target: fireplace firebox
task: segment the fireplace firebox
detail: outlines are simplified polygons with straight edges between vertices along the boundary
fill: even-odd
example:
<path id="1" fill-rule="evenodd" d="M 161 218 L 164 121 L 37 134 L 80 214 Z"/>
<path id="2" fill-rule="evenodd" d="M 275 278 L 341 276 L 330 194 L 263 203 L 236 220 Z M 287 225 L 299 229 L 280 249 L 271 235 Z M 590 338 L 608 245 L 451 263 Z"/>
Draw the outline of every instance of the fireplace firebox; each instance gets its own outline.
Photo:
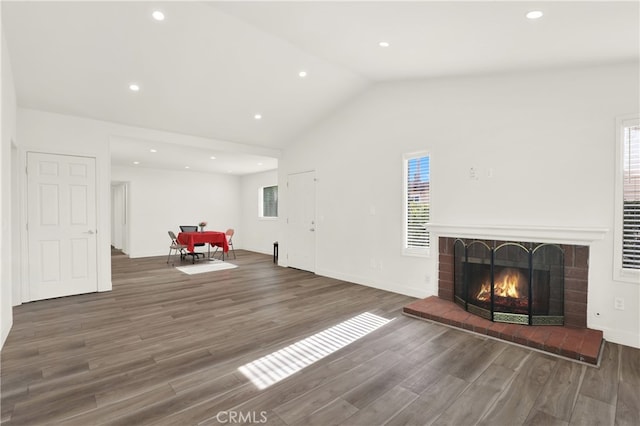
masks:
<path id="1" fill-rule="evenodd" d="M 491 244 L 485 241 L 456 239 L 454 243 L 454 301 L 468 311 L 491 321 L 533 325 L 564 325 L 564 252 L 562 247 L 554 244 L 507 242 Z"/>

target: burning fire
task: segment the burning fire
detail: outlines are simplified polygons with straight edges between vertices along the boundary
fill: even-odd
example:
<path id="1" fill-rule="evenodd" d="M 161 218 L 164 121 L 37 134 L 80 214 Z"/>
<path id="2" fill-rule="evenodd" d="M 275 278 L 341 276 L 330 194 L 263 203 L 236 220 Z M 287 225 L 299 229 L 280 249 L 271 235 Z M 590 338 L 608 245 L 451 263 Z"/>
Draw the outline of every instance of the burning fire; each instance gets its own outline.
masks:
<path id="1" fill-rule="evenodd" d="M 522 297 L 520 288 L 521 284 L 526 282 L 526 279 L 523 273 L 516 269 L 507 268 L 495 277 L 494 290 L 495 296 L 507 297 L 517 299 Z M 484 301 L 489 301 L 491 297 L 491 286 L 490 281 L 482 284 L 480 289 L 476 297 L 477 300 Z"/>

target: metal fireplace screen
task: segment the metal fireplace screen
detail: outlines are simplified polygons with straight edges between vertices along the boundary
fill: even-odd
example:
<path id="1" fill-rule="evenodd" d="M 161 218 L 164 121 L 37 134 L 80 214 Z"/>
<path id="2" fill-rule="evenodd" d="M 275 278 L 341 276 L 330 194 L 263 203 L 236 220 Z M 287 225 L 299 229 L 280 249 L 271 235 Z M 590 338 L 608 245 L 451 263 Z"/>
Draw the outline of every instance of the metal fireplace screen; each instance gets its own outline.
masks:
<path id="1" fill-rule="evenodd" d="M 549 244 L 508 242 L 491 245 L 483 241 L 471 241 L 456 239 L 454 246 L 454 279 L 455 301 L 467 311 L 492 321 L 533 325 L 564 325 L 564 251 L 559 245 Z"/>

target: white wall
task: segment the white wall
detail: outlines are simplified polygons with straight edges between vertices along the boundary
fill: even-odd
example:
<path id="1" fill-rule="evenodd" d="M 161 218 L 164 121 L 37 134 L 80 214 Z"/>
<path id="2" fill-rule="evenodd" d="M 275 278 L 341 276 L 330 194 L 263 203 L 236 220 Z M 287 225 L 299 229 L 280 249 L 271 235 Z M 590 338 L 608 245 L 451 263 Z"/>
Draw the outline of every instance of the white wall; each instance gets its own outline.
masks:
<path id="1" fill-rule="evenodd" d="M 247 250 L 268 254 L 273 254 L 273 242 L 278 240 L 279 227 L 277 219 L 259 217 L 259 192 L 263 187 L 268 186 L 278 185 L 278 172 L 276 170 L 266 172 L 246 175 L 241 178 L 240 192 L 241 216 L 241 225 L 236 231 L 236 236 L 234 236 L 234 247 L 237 248 L 236 241 L 236 237 L 242 237 L 242 247 Z M 279 192 L 283 190 L 279 187 Z"/>
<path id="2" fill-rule="evenodd" d="M 168 231 L 172 230 L 178 234 L 180 225 L 196 225 L 202 221 L 208 222 L 206 230 L 224 231 L 228 228 L 240 228 L 240 177 L 231 175 L 182 171 L 172 171 L 130 167 L 112 167 L 112 177 L 115 181 L 128 182 L 129 196 L 129 220 L 130 238 L 128 243 L 129 257 L 139 257 L 167 255 L 170 243 Z M 234 248 L 242 247 L 242 234 L 239 232 L 237 240 L 234 236 Z"/>
<path id="3" fill-rule="evenodd" d="M 96 194 L 97 212 L 97 257 L 98 291 L 106 291 L 111 290 L 110 235 L 110 158 L 108 134 L 97 121 L 75 117 L 21 108 L 18 108 L 17 121 L 18 144 L 20 160 L 20 170 L 24 170 L 26 166 L 26 152 L 35 151 L 67 155 L 73 155 L 95 157 L 96 161 L 96 182 L 97 190 Z M 21 174 L 20 188 L 22 193 L 26 193 L 24 174 Z M 26 272 L 27 263 L 23 262 L 22 269 L 24 277 L 28 276 Z M 26 212 L 21 216 L 21 227 L 25 226 Z M 22 254 L 26 252 L 26 241 L 23 241 Z M 17 286 L 22 284 L 17 282 L 13 284 Z M 27 211 L 23 205 L 23 212 Z"/>
<path id="4" fill-rule="evenodd" d="M 402 256 L 402 153 L 429 149 L 432 159 L 432 223 L 467 225 L 505 225 L 607 228 L 605 237 L 591 246 L 588 327 L 604 330 L 606 339 L 636 347 L 640 346 L 640 284 L 613 281 L 613 213 L 615 117 L 639 111 L 639 72 L 637 63 L 607 66 L 421 80 L 378 84 L 325 120 L 285 149 L 279 165 L 279 182 L 285 182 L 287 174 L 315 168 L 317 175 L 317 273 L 419 297 L 437 294 L 437 246 L 429 258 Z M 280 191 L 281 234 L 286 236 L 287 193 Z M 626 311 L 613 310 L 613 297 L 625 298 Z M 469 179 L 469 167 L 477 169 L 480 179 Z M 286 253 L 286 241 L 281 241 L 281 250 Z"/>
<path id="5" fill-rule="evenodd" d="M 12 141 L 16 141 L 16 97 L 13 76 L 9 56 L 8 48 L 5 40 L 4 33 L 1 33 L 1 83 L 0 90 L 1 108 L 0 115 L 1 119 L 0 150 L 0 222 L 1 226 L 0 249 L 0 346 L 1 349 L 9 333 L 13 322 L 12 311 L 12 265 L 13 261 L 12 246 L 12 193 L 11 151 Z"/>

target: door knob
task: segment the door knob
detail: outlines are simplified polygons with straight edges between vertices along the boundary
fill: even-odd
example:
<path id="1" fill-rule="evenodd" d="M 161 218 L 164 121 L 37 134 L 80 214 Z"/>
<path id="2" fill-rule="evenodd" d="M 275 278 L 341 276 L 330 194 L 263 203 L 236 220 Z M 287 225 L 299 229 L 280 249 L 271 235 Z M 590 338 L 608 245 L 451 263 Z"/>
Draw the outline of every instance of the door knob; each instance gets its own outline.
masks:
<path id="1" fill-rule="evenodd" d="M 94 232 L 93 230 L 88 230 L 86 233 L 91 235 L 95 233 Z"/>

